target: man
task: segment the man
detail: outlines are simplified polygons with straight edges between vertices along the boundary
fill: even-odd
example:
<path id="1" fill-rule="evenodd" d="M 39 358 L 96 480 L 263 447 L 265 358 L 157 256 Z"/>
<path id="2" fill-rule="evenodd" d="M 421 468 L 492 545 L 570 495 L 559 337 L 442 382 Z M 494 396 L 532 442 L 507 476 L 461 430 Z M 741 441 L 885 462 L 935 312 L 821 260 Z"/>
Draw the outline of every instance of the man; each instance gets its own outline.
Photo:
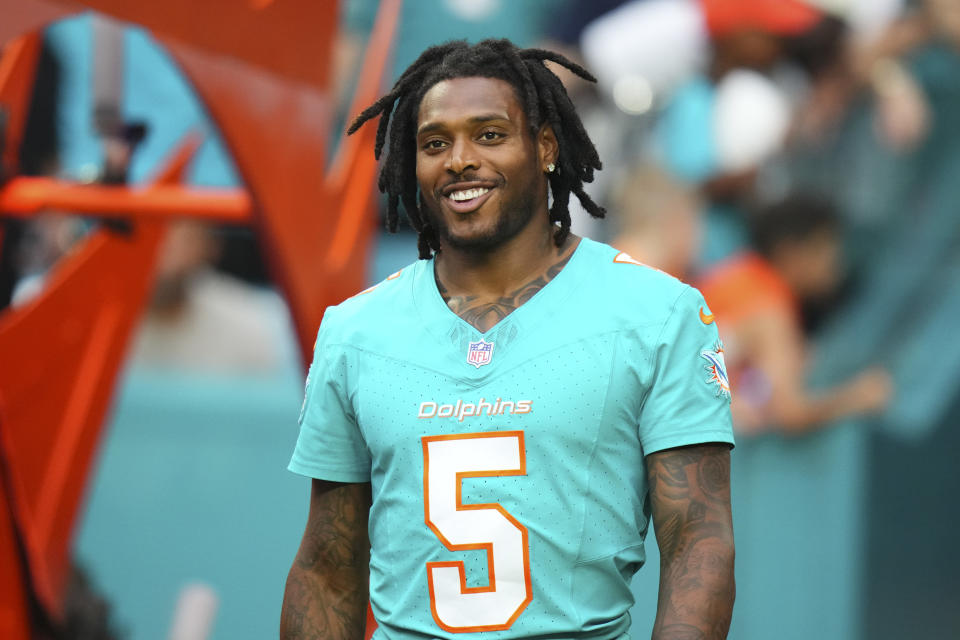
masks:
<path id="1" fill-rule="evenodd" d="M 721 325 L 730 376 L 738 393 L 732 405 L 737 432 L 754 432 L 773 428 L 792 435 L 808 432 L 847 415 L 879 412 L 887 405 L 893 389 L 889 374 L 881 368 L 871 368 L 835 387 L 814 391 L 805 386 L 805 342 L 800 314 L 801 305 L 822 302 L 836 291 L 841 275 L 839 221 L 832 204 L 815 196 L 795 194 L 759 211 L 752 224 L 754 251 L 741 252 L 712 268 L 698 283 Z"/>
<path id="2" fill-rule="evenodd" d="M 582 190 L 600 163 L 562 86 L 542 62 L 550 59 L 589 79 L 587 72 L 550 51 L 518 49 L 503 39 L 470 46 L 460 41 L 430 48 L 403 74 L 391 92 L 358 117 L 350 131 L 380 114 L 376 154 L 389 142 L 379 184 L 388 195 L 388 225 L 395 229 L 400 200 L 419 237 L 420 261 L 339 306 L 328 309 L 320 329 L 291 470 L 314 478 L 307 528 L 287 581 L 281 624 L 281 638 L 362 638 L 368 591 L 380 638 L 496 637 L 625 638 L 629 628 L 630 577 L 644 562 L 643 541 L 652 511 L 663 559 L 655 638 L 725 638 L 734 596 L 728 453 L 732 440 L 725 376 L 715 325 L 700 321 L 707 307 L 696 291 L 603 245 L 570 235 L 567 202 L 571 191 L 595 217 L 604 213 Z"/>

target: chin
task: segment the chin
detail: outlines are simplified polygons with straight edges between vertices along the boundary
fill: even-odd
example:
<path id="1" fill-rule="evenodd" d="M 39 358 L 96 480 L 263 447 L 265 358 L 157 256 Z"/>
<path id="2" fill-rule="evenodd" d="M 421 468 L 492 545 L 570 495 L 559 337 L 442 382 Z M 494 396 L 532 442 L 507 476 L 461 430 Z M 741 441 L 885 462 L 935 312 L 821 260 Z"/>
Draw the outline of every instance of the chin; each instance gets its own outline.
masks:
<path id="1" fill-rule="evenodd" d="M 452 212 L 438 215 L 432 210 L 429 214 L 429 223 L 436 229 L 441 246 L 466 253 L 475 253 L 488 252 L 502 246 L 519 234 L 532 222 L 536 212 L 529 202 L 520 202 L 506 208 L 499 202 L 488 201 L 477 210 L 467 214 L 459 214 Z M 512 214 L 507 211 L 516 212 Z"/>
<path id="2" fill-rule="evenodd" d="M 459 251 L 466 252 L 480 252 L 492 250 L 510 238 L 503 237 L 496 229 L 492 230 L 461 234 L 453 233 L 448 228 L 439 233 L 441 246 L 446 246 Z"/>
<path id="3" fill-rule="evenodd" d="M 489 250 L 509 239 L 509 225 L 505 225 L 503 220 L 484 218 L 482 213 L 476 212 L 468 214 L 467 220 L 431 216 L 430 224 L 436 229 L 441 245 L 460 251 L 472 252 Z"/>

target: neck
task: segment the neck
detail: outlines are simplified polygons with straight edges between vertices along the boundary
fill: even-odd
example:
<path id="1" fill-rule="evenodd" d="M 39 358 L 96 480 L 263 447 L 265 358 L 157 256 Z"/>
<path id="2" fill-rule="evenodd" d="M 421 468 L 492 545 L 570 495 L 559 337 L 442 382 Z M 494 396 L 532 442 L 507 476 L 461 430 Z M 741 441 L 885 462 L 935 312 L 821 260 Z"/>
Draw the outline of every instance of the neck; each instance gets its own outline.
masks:
<path id="1" fill-rule="evenodd" d="M 542 217 L 535 215 L 529 224 L 513 237 L 495 248 L 481 251 L 467 251 L 447 246 L 442 247 L 436 258 L 436 277 L 445 289 L 453 295 L 490 296 L 502 296 L 514 290 L 538 275 L 564 255 L 570 252 L 576 243 L 572 234 L 561 247 L 556 247 L 553 237 L 554 227 L 548 221 L 545 212 Z"/>
<path id="2" fill-rule="evenodd" d="M 489 330 L 498 322 L 527 301 L 559 273 L 570 259 L 581 238 L 572 235 L 559 247 L 554 246 L 552 234 L 544 234 L 538 242 L 515 238 L 497 250 L 478 255 L 454 251 L 440 251 L 435 262 L 435 275 L 439 291 L 451 310 L 482 332 Z"/>

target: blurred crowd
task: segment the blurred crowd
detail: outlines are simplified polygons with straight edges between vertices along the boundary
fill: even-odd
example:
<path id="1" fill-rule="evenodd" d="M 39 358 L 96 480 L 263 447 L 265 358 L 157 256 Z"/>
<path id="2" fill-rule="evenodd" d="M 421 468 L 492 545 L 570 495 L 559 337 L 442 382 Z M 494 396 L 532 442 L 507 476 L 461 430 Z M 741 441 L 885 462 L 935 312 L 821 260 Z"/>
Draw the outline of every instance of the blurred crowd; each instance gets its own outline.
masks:
<path id="1" fill-rule="evenodd" d="M 886 156 L 892 166 L 906 165 L 926 148 L 953 143 L 931 136 L 949 112 L 932 105 L 946 88 L 937 84 L 960 53 L 960 4 L 946 0 L 916 2 L 849 0 L 637 0 L 617 3 L 576 3 L 549 28 L 543 45 L 561 50 L 597 75 L 596 86 L 568 76 L 564 79 L 599 147 L 606 169 L 592 192 L 609 210 L 609 223 L 596 224 L 583 215 L 579 232 L 608 241 L 640 260 L 700 287 L 718 322 L 732 384 L 735 426 L 741 434 L 772 430 L 799 434 L 844 417 L 882 412 L 895 394 L 891 363 L 862 357 L 845 378 L 815 390 L 808 388 L 809 337 L 857 292 L 858 278 L 875 257 L 863 255 L 878 228 L 877 212 L 864 214 L 846 194 L 851 189 L 870 190 L 878 177 L 849 166 L 834 167 L 849 176 L 821 176 L 811 164 L 829 165 L 850 130 L 867 120 L 876 154 Z M 908 216 L 922 192 L 916 189 L 901 199 L 899 216 Z M 861 181 L 836 190 L 837 180 Z"/>
<path id="2" fill-rule="evenodd" d="M 815 429 L 843 417 L 881 413 L 895 397 L 893 362 L 852 355 L 826 385 L 808 389 L 809 338 L 854 296 L 875 264 L 870 245 L 888 230 L 891 215 L 907 216 L 929 186 L 914 182 L 892 195 L 874 183 L 889 174 L 908 175 L 917 157 L 951 142 L 937 136 L 950 109 L 934 104 L 953 82 L 947 78 L 960 50 L 960 4 L 946 0 L 652 0 L 569 2 L 487 3 L 430 2 L 406 9 L 409 24 L 423 24 L 439 3 L 451 19 L 451 38 L 483 28 L 529 25 L 528 43 L 560 51 L 589 69 L 599 82 L 590 84 L 558 69 L 598 148 L 605 167 L 589 191 L 610 212 L 605 223 L 575 214 L 574 231 L 612 244 L 636 258 L 701 288 L 719 324 L 733 387 L 735 423 L 741 434 L 775 430 L 793 434 Z M 348 23 L 341 49 L 341 78 L 349 77 L 351 51 L 358 51 L 364 29 L 363 11 L 372 3 L 347 2 Z M 401 35 L 398 69 L 419 49 L 437 39 L 434 32 L 409 26 Z M 901 210 L 888 215 L 884 206 L 899 206 Z M 347 92 L 348 80 L 336 84 Z"/>
<path id="3" fill-rule="evenodd" d="M 866 119 L 877 152 L 897 161 L 949 140 L 931 139 L 939 116 L 933 103 L 960 50 L 960 5 L 949 0 L 713 0 L 547 1 L 465 3 L 448 0 L 407 6 L 396 67 L 438 38 L 423 19 L 440 7 L 456 19 L 450 33 L 499 34 L 560 51 L 592 70 L 599 82 L 591 84 L 564 73 L 562 77 L 600 151 L 605 169 L 589 190 L 610 212 L 606 223 L 575 214 L 574 231 L 613 244 L 639 260 L 701 287 L 720 326 L 733 385 L 736 425 L 742 433 L 775 428 L 798 433 L 847 415 L 882 411 L 894 393 L 891 374 L 868 360 L 833 387 L 815 392 L 806 389 L 807 338 L 857 286 L 857 274 L 869 268 L 866 241 L 878 233 L 878 213 L 869 211 L 870 197 L 851 202 L 851 191 L 869 191 L 878 174 L 849 167 L 850 177 L 823 174 L 839 142 Z M 249 237 L 232 265 L 223 263 L 224 245 L 236 249 L 237 235 L 185 221 L 174 225 L 160 261 L 154 296 L 133 351 L 137 361 L 155 365 L 229 371 L 269 371 L 279 366 L 275 352 L 282 351 L 282 308 L 262 295 L 265 271 Z M 44 274 L 90 226 L 74 217 L 50 214 L 6 235 L 0 304 L 23 302 L 40 288 Z M 344 4 L 344 28 L 336 46 L 334 91 L 344 106 L 377 2 L 352 0 Z M 85 178 L 121 184 L 145 126 L 116 123 L 103 129 L 103 170 Z M 40 138 L 25 166 L 37 173 L 57 173 L 55 142 Z"/>
<path id="4" fill-rule="evenodd" d="M 892 377 L 876 365 L 831 388 L 809 391 L 805 385 L 807 357 L 805 337 L 832 305 L 841 304 L 846 278 L 842 245 L 855 232 L 829 185 L 808 180 L 791 166 L 792 156 L 826 152 L 857 109 L 869 109 L 876 138 L 890 155 L 907 154 L 925 144 L 934 114 L 910 59 L 925 48 L 960 46 L 959 4 L 934 0 L 910 7 L 898 2 L 810 2 L 770 0 L 642 0 L 622 3 L 574 29 L 563 24 L 549 44 L 580 60 L 599 77 L 596 87 L 570 78 L 567 88 L 590 117 L 608 171 L 596 194 L 607 203 L 613 223 L 605 229 L 584 229 L 590 235 L 600 235 L 638 259 L 700 286 L 718 320 L 734 392 L 734 421 L 741 434 L 774 427 L 789 432 L 806 431 L 847 415 L 878 412 L 886 406 L 892 393 Z"/>
<path id="5" fill-rule="evenodd" d="M 773 428 L 799 433 L 847 415 L 882 411 L 894 394 L 891 373 L 866 360 L 842 382 L 816 393 L 806 389 L 807 339 L 855 290 L 871 259 L 869 247 L 887 222 L 877 202 L 885 174 L 908 175 L 910 160 L 950 143 L 951 129 L 938 122 L 947 108 L 936 104 L 952 87 L 960 42 L 960 4 L 946 0 L 727 0 L 533 1 L 512 7 L 496 1 L 476 4 L 445 1 L 409 5 L 401 30 L 397 67 L 438 37 L 421 20 L 439 5 L 458 20 L 449 34 L 512 31 L 503 35 L 563 52 L 596 74 L 596 85 L 563 73 L 562 77 L 600 151 L 605 167 L 590 191 L 611 212 L 606 223 L 575 214 L 574 231 L 613 244 L 639 260 L 701 287 L 722 331 L 733 386 L 736 425 L 744 433 Z M 185 221 L 174 225 L 159 264 L 155 294 L 133 351 L 144 363 L 205 369 L 268 371 L 278 366 L 282 309 L 249 286 L 265 284 L 265 270 L 249 238 L 237 254 L 237 234 Z M 2 304 L 23 302 L 39 290 L 45 273 L 89 228 L 91 223 L 52 213 L 8 232 L 0 270 Z M 344 27 L 337 43 L 333 89 L 344 106 L 377 2 L 352 0 L 344 4 Z M 149 125 L 100 118 L 104 167 L 86 178 L 120 184 Z M 36 133 L 23 164 L 27 172 L 57 174 L 56 137 Z M 872 157 L 854 166 L 854 157 L 837 162 L 855 130 Z M 56 98 L 57 64 L 47 49 L 43 68 L 49 93 Z M 900 205 L 908 207 L 924 192 L 909 184 L 900 191 Z M 223 262 L 224 244 L 234 248 L 232 265 Z"/>

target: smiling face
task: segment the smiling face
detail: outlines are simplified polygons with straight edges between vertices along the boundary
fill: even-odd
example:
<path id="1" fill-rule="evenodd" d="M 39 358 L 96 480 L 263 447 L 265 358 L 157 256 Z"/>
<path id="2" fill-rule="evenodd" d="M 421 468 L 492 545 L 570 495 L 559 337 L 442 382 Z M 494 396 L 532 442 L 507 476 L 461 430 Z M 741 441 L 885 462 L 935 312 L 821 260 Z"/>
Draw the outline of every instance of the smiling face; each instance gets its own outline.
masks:
<path id="1" fill-rule="evenodd" d="M 550 232 L 547 201 L 546 165 L 555 162 L 557 147 L 552 131 L 545 127 L 535 137 L 531 136 L 523 109 L 512 86 L 504 80 L 479 77 L 466 77 L 441 81 L 427 91 L 421 102 L 418 114 L 416 172 L 428 222 L 436 230 L 442 247 L 473 253 L 493 250 L 522 233 Z"/>

